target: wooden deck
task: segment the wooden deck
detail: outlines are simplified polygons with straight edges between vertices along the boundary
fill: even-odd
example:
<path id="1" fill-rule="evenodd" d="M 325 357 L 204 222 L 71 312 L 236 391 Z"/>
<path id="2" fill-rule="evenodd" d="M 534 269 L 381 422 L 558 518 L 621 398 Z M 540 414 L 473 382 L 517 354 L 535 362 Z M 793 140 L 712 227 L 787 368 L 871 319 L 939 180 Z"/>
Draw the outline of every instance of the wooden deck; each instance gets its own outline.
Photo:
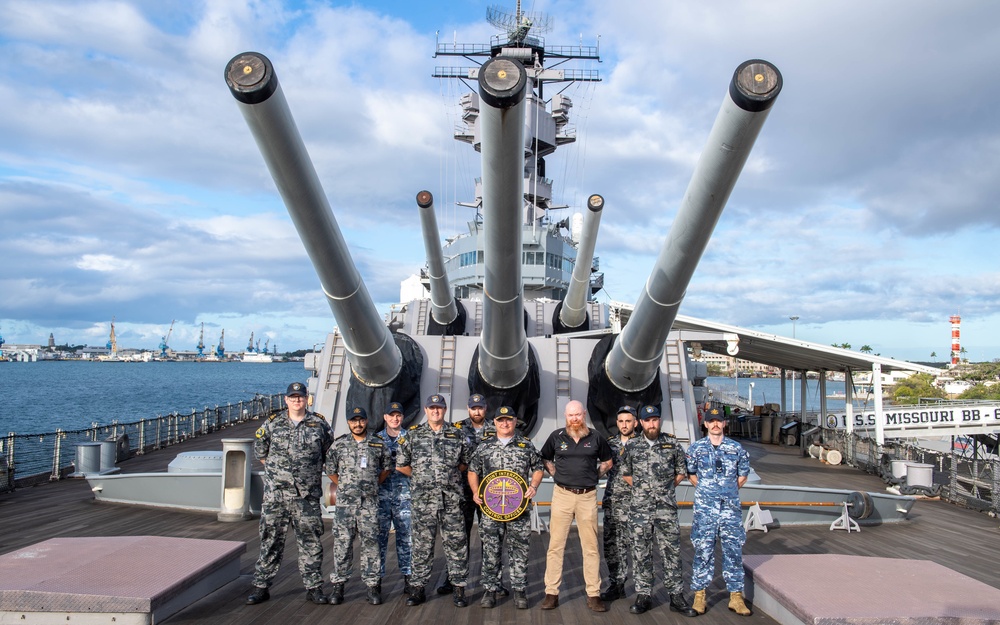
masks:
<path id="1" fill-rule="evenodd" d="M 295 560 L 294 539 L 290 539 L 282 568 L 271 591 L 272 600 L 258 606 L 243 605 L 258 550 L 257 522 L 218 523 L 214 514 L 184 513 L 94 502 L 86 480 L 67 480 L 0 494 L 0 553 L 5 553 L 55 537 L 151 535 L 246 541 L 247 549 L 241 561 L 241 578 L 170 618 L 168 624 L 212 622 L 219 624 L 252 624 L 327 623 L 332 618 L 348 618 L 352 625 L 384 625 L 405 620 L 414 625 L 435 625 L 445 620 L 452 625 L 475 625 L 517 621 L 532 625 L 562 625 L 566 623 L 677 623 L 686 619 L 665 609 L 666 593 L 657 585 L 654 610 L 640 617 L 627 613 L 632 598 L 614 602 L 608 612 L 598 616 L 585 608 L 580 552 L 575 536 L 570 536 L 560 609 L 543 612 L 537 608 L 543 596 L 542 582 L 547 535 L 533 535 L 529 596 L 532 609 L 518 612 L 507 598 L 494 610 L 479 609 L 480 589 L 470 585 L 470 608 L 456 609 L 448 598 L 429 594 L 429 602 L 417 608 L 406 607 L 401 597 L 402 578 L 392 567 L 383 583 L 385 605 L 367 606 L 362 585 L 357 579 L 348 584 L 345 605 L 319 607 L 306 602 Z M 941 501 L 918 501 L 907 523 L 865 528 L 859 533 L 832 532 L 821 528 L 782 528 L 750 533 L 744 552 L 748 554 L 838 554 L 931 560 L 996 588 L 1000 588 L 1000 541 L 997 521 L 982 513 L 965 510 Z M 754 467 L 765 483 L 880 491 L 885 487 L 879 479 L 845 466 L 832 467 L 799 455 L 797 449 L 747 443 Z M 121 463 L 123 472 L 162 470 L 181 451 L 221 448 L 221 438 L 251 436 L 258 423 L 252 422 Z M 722 578 L 718 575 L 710 591 L 708 618 L 717 623 L 774 623 L 760 611 L 745 619 L 728 611 Z M 688 529 L 682 530 L 682 550 L 688 578 L 692 554 Z M 479 544 L 474 537 L 472 571 L 473 584 L 478 583 Z M 444 567 L 439 549 L 432 582 L 435 586 Z M 324 540 L 328 559 L 333 551 L 329 532 Z"/>

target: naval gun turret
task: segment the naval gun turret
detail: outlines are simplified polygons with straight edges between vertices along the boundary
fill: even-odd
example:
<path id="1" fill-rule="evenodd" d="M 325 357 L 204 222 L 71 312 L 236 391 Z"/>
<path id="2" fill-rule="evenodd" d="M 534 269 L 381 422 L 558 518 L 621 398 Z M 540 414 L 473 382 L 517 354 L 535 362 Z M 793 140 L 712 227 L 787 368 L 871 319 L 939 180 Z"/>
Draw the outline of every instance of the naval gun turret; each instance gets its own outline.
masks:
<path id="1" fill-rule="evenodd" d="M 378 429 L 387 402 L 400 400 L 406 408 L 405 426 L 420 420 L 420 399 L 435 392 L 447 396 L 454 421 L 465 416 L 465 401 L 472 392 L 486 394 L 492 409 L 502 404 L 515 406 L 524 432 L 538 438 L 561 426 L 564 406 L 572 399 L 586 399 L 593 425 L 604 434 L 613 431 L 615 409 L 623 403 L 663 405 L 665 388 L 690 386 L 685 371 L 686 356 L 680 347 L 667 354 L 668 334 L 691 278 L 754 141 L 781 86 L 780 72 L 765 61 L 749 61 L 738 67 L 673 226 L 630 319 L 621 334 L 612 334 L 606 308 L 588 299 L 586 290 L 603 198 L 597 194 L 589 198 L 590 226 L 585 226 L 575 275 L 563 301 L 524 299 L 521 270 L 529 242 L 522 242 L 526 162 L 525 97 L 537 77 L 517 59 L 498 55 L 477 69 L 479 112 L 476 123 L 483 161 L 481 262 L 473 251 L 470 262 L 484 264 L 482 299 L 461 300 L 450 293 L 443 259 L 433 252 L 438 240 L 430 191 L 418 193 L 431 281 L 431 298 L 408 303 L 387 325 L 379 316 L 355 266 L 299 136 L 269 60 L 255 52 L 235 56 L 226 69 L 226 79 L 253 134 L 315 268 L 338 326 L 321 351 L 306 361 L 315 408 L 341 429 L 348 409 L 361 405 L 370 413 L 369 426 Z M 694 439 L 697 422 L 692 400 L 671 390 L 661 411 L 667 416 L 665 428 L 684 440 Z"/>

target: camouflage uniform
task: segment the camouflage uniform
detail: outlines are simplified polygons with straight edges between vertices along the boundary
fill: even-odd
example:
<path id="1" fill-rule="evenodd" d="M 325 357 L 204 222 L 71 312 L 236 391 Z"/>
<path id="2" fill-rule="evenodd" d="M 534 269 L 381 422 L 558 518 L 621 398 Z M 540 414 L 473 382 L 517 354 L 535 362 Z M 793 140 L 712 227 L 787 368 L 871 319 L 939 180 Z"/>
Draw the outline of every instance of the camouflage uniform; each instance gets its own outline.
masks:
<path id="1" fill-rule="evenodd" d="M 411 501 L 410 478 L 395 470 L 399 439 L 389 436 L 388 431 L 384 429 L 375 436 L 383 442 L 387 451 L 387 462 L 385 469 L 390 471 L 389 477 L 379 486 L 378 497 L 378 535 L 380 570 L 378 575 L 384 578 L 390 527 L 395 527 L 395 541 L 397 564 L 402 575 L 411 575 Z"/>
<path id="2" fill-rule="evenodd" d="M 627 442 L 622 464 L 622 475 L 633 477 L 631 514 L 634 531 L 632 548 L 635 588 L 638 595 L 651 595 L 654 577 L 653 542 L 658 546 L 664 570 L 664 588 L 672 595 L 683 591 L 683 578 L 680 551 L 680 533 L 675 492 L 675 477 L 687 475 L 684 450 L 674 436 L 661 432 L 652 444 L 642 434 Z"/>
<path id="3" fill-rule="evenodd" d="M 497 521 L 483 514 L 479 532 L 482 543 L 483 558 L 481 578 L 484 589 L 488 592 L 496 592 L 501 588 L 502 569 L 502 546 L 506 543 L 510 578 L 513 591 L 525 591 L 527 584 L 527 568 L 529 556 L 530 524 L 531 516 L 527 509 L 518 518 L 505 522 Z M 496 470 L 508 470 L 518 474 L 531 486 L 533 473 L 543 470 L 541 457 L 531 441 L 518 433 L 505 444 L 495 437 L 484 439 L 473 454 L 469 466 L 469 471 L 476 474 L 481 480 Z"/>
<path id="4" fill-rule="evenodd" d="M 483 428 L 477 432 L 470 417 L 452 424 L 454 427 L 460 429 L 468 442 L 470 457 L 480 443 L 496 436 L 495 426 L 490 423 L 488 419 L 484 423 Z M 467 541 L 470 542 L 471 531 L 474 521 L 477 515 L 482 522 L 483 517 L 481 512 L 472 499 L 472 493 L 467 481 L 463 479 L 463 485 L 465 498 L 462 510 Z"/>
<path id="5" fill-rule="evenodd" d="M 436 433 L 427 423 L 410 428 L 398 438 L 397 467 L 412 467 L 411 484 L 412 512 L 412 586 L 419 588 L 428 584 L 432 570 L 434 543 L 440 526 L 450 582 L 456 586 L 464 587 L 467 583 L 468 573 L 467 541 L 461 517 L 455 513 L 463 508 L 464 494 L 462 483 L 465 477 L 463 465 L 468 465 L 469 445 L 464 435 L 455 428 L 445 425 Z"/>
<path id="6" fill-rule="evenodd" d="M 373 587 L 380 583 L 377 517 L 379 478 L 387 463 L 385 456 L 387 452 L 384 442 L 367 434 L 362 441 L 356 441 L 352 434 L 348 433 L 337 438 L 327 456 L 327 473 L 338 476 L 337 483 L 335 517 L 333 526 L 334 544 L 334 566 L 330 576 L 331 583 L 338 584 L 346 582 L 352 575 L 353 545 L 356 535 L 360 540 L 360 559 L 361 577 L 366 586 Z"/>
<path id="7" fill-rule="evenodd" d="M 628 570 L 628 557 L 632 548 L 632 535 L 629 521 L 631 500 L 631 488 L 624 480 L 620 470 L 626 446 L 619 435 L 607 439 L 613 453 L 613 464 L 607 475 L 607 483 L 602 501 L 604 557 L 608 568 L 610 586 L 624 584 Z"/>
<path id="8" fill-rule="evenodd" d="M 321 571 L 323 551 L 321 540 L 324 529 L 320 501 L 322 495 L 321 478 L 324 459 L 333 441 L 332 429 L 321 415 L 309 411 L 298 424 L 291 421 L 286 410 L 272 416 L 257 430 L 254 445 L 255 456 L 265 462 L 263 499 L 259 527 L 261 543 L 252 583 L 257 588 L 268 588 L 278 571 L 282 557 L 288 524 L 294 528 L 298 549 L 298 565 L 306 588 L 318 588 L 323 584 Z"/>
<path id="9" fill-rule="evenodd" d="M 691 538 L 694 549 L 694 559 L 691 585 L 693 589 L 700 590 L 708 587 L 714 576 L 714 560 L 716 539 L 721 542 L 723 558 L 723 576 L 729 592 L 742 592 L 744 587 L 744 572 L 742 560 L 742 549 L 746 536 L 742 521 L 742 515 L 737 478 L 750 475 L 749 453 L 731 438 L 724 437 L 718 448 L 713 447 L 709 438 L 705 437 L 693 443 L 687 451 L 687 466 L 689 473 L 697 475 L 698 481 L 695 489 L 693 519 Z"/>

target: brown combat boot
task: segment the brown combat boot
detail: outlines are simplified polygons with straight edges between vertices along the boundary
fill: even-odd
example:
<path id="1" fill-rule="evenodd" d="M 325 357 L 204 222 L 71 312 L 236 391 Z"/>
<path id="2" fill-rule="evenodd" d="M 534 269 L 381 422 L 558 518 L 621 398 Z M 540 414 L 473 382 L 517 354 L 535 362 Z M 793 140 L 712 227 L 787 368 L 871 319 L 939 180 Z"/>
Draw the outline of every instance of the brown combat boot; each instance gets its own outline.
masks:
<path id="1" fill-rule="evenodd" d="M 732 592 L 730 595 L 730 599 L 728 607 L 730 610 L 742 616 L 750 616 L 752 613 L 750 609 L 746 606 L 742 592 Z"/>
<path id="2" fill-rule="evenodd" d="M 700 615 L 705 613 L 707 608 L 706 595 L 706 590 L 702 589 L 695 592 L 692 608 L 696 613 Z"/>

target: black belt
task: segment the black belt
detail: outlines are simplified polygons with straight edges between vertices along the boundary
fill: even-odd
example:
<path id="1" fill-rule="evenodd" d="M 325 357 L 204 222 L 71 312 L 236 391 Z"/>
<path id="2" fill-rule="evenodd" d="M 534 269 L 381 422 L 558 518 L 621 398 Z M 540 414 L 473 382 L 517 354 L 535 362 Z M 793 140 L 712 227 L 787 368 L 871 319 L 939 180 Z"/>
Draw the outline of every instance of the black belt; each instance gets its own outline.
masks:
<path id="1" fill-rule="evenodd" d="M 597 486 L 593 486 L 584 488 L 573 488 L 557 484 L 558 487 L 571 493 L 578 495 L 584 494 L 595 490 Z"/>

